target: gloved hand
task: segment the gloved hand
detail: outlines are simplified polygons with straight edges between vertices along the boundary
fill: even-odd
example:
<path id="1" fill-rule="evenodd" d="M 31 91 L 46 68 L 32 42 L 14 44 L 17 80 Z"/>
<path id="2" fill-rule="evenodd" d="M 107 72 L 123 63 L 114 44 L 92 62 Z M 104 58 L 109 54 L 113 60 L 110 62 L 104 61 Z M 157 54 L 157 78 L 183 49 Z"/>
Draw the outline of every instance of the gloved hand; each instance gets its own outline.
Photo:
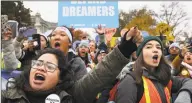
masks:
<path id="1" fill-rule="evenodd" d="M 17 37 L 17 41 L 20 42 L 24 39 L 24 34 L 23 33 L 28 29 L 26 27 L 22 27 L 20 28 L 19 29 L 19 35 Z"/>
<path id="2" fill-rule="evenodd" d="M 141 33 L 138 29 L 136 25 L 135 27 L 133 27 L 125 33 L 123 37 L 119 46 L 118 46 L 121 52 L 125 57 L 129 58 L 132 53 L 137 50 L 137 46 L 143 41 L 143 38 Z"/>

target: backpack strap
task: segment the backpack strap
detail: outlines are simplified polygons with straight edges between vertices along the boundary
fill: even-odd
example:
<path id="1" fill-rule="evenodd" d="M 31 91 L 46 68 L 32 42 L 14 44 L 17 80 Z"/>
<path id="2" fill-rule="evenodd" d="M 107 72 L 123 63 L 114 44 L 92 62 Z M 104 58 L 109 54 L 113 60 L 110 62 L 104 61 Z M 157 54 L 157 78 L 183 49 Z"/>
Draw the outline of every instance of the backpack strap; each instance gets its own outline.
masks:
<path id="1" fill-rule="evenodd" d="M 136 84 L 137 88 L 137 102 L 135 103 L 139 103 L 139 102 L 141 99 L 143 95 L 144 91 L 143 80 L 142 81 L 140 84 Z M 117 90 L 118 84 L 119 86 L 120 81 L 117 81 L 117 82 L 110 91 L 109 94 L 110 92 L 108 101 L 114 101 L 116 96 Z M 133 73 L 134 72 L 128 72 L 130 73 L 126 73 L 131 76 L 132 76 L 135 81 L 135 77 Z"/>

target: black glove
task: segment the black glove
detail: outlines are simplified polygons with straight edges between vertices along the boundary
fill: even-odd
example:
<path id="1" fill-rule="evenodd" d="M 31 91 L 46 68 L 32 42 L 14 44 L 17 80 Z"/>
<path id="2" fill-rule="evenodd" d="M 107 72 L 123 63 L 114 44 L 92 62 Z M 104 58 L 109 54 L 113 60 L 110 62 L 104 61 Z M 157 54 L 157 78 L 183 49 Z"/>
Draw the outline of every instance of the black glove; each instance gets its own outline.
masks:
<path id="1" fill-rule="evenodd" d="M 137 46 L 134 42 L 133 44 L 133 38 L 132 36 L 130 40 L 126 40 L 127 33 L 130 31 L 127 31 L 124 35 L 122 39 L 121 40 L 120 46 L 119 44 L 118 47 L 121 52 L 125 57 L 129 58 L 133 52 L 137 50 Z"/>

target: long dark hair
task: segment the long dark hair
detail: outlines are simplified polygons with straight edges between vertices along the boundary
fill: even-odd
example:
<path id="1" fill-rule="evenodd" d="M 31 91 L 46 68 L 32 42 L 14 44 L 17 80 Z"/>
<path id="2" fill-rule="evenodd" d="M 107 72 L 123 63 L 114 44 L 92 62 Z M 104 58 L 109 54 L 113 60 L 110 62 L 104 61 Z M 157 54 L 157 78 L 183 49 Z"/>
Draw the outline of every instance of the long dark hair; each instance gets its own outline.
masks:
<path id="1" fill-rule="evenodd" d="M 64 56 L 63 52 L 57 49 L 49 48 L 47 48 L 39 52 L 39 54 L 35 57 L 35 61 L 36 60 L 41 56 L 44 54 L 51 53 L 49 54 L 54 54 L 56 57 L 58 61 L 58 67 L 60 71 L 60 78 L 61 82 L 59 83 L 69 82 L 67 81 L 72 81 L 73 75 L 73 73 L 70 68 L 68 68 L 69 65 L 68 64 L 66 56 Z M 23 89 L 23 87 L 25 83 L 29 83 L 29 79 L 31 67 L 31 65 L 29 69 L 27 67 L 26 70 L 23 71 L 21 75 L 15 78 L 16 80 L 16 86 L 21 89 Z"/>
<path id="2" fill-rule="evenodd" d="M 165 59 L 164 55 L 162 54 L 160 62 L 158 66 L 159 67 L 156 67 L 155 71 L 151 72 L 149 69 L 148 71 L 150 74 L 159 80 L 159 82 L 165 86 L 166 86 L 171 78 L 171 67 L 167 62 Z M 145 69 L 144 63 L 143 54 L 141 51 L 141 53 L 135 62 L 135 64 L 133 65 L 135 76 L 136 74 L 136 81 L 137 83 L 141 83 L 141 79 L 142 81 L 141 77 L 143 72 L 144 67 Z"/>

